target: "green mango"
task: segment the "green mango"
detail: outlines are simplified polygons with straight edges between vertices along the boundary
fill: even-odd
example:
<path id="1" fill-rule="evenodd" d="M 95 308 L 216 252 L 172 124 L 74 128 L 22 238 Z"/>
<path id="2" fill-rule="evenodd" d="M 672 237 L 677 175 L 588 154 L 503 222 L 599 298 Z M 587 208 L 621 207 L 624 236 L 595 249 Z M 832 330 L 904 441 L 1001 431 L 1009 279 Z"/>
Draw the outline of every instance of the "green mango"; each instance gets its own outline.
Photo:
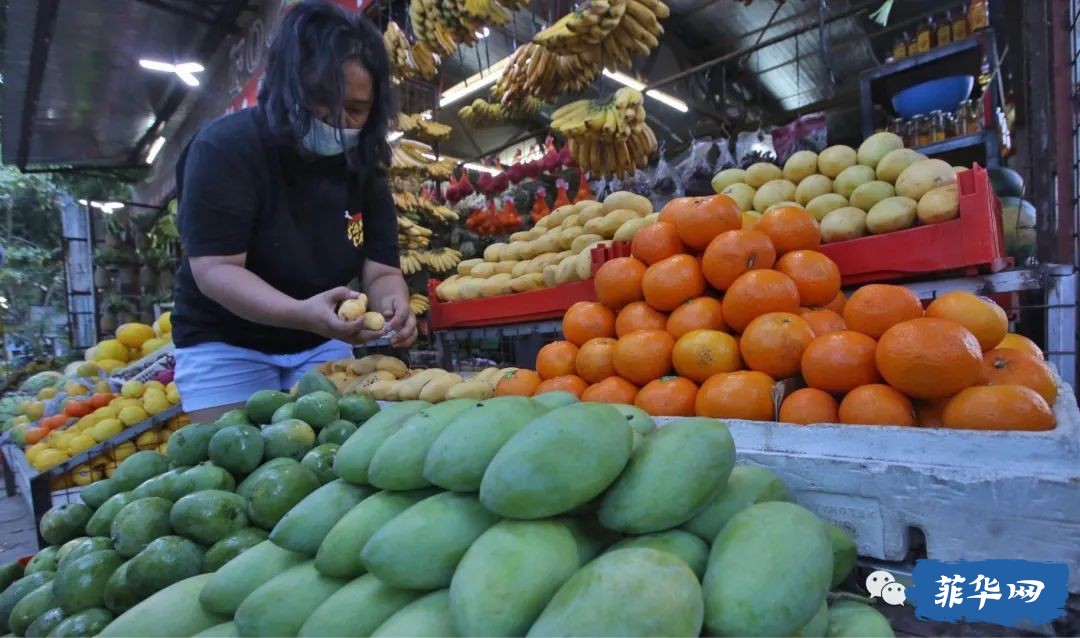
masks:
<path id="1" fill-rule="evenodd" d="M 95 482 L 82 488 L 80 492 L 80 497 L 83 502 L 90 507 L 95 510 L 101 506 L 106 500 L 119 491 L 111 478 L 106 478 Z"/>
<path id="2" fill-rule="evenodd" d="M 333 470 L 333 463 L 340 446 L 336 444 L 322 444 L 307 452 L 301 460 L 301 465 L 306 467 L 314 473 L 322 484 L 326 484 L 336 479 L 337 477 Z"/>
<path id="3" fill-rule="evenodd" d="M 699 580 L 704 576 L 708 560 L 709 548 L 702 540 L 690 533 L 682 530 L 674 529 L 641 536 L 630 537 L 613 545 L 609 551 L 615 551 L 628 548 L 644 547 L 667 552 L 683 560 L 691 569 Z"/>
<path id="4" fill-rule="evenodd" d="M 296 460 L 289 458 L 276 458 L 265 462 L 258 468 L 246 477 L 235 489 L 236 493 L 246 499 L 250 498 L 251 489 L 257 479 L 262 475 L 274 468 L 282 465 L 299 464 Z"/>
<path id="5" fill-rule="evenodd" d="M 52 634 L 55 628 L 64 620 L 65 616 L 62 609 L 58 607 L 54 607 L 41 615 L 28 627 L 25 634 L 27 638 L 44 638 Z"/>
<path id="6" fill-rule="evenodd" d="M 392 615 L 370 635 L 373 637 L 392 637 L 453 636 L 457 635 L 450 609 L 448 590 L 442 589 L 428 594 L 407 605 Z"/>
<path id="7" fill-rule="evenodd" d="M 171 507 L 169 520 L 171 527 L 176 533 L 202 544 L 211 545 L 232 533 L 248 526 L 248 518 L 246 513 L 247 501 L 236 494 L 221 490 L 206 490 L 186 495 L 180 499 Z"/>
<path id="8" fill-rule="evenodd" d="M 734 515 L 756 503 L 772 501 L 792 501 L 790 493 L 779 478 L 770 470 L 756 466 L 735 466 L 726 482 L 709 500 L 704 507 L 681 527 L 710 544 Z"/>
<path id="9" fill-rule="evenodd" d="M 201 574 L 174 584 L 139 603 L 113 620 L 99 635 L 104 638 L 126 638 L 137 636 L 146 638 L 184 636 L 191 636 L 228 620 L 224 617 L 213 614 L 204 609 L 199 601 L 199 593 L 212 575 Z"/>
<path id="10" fill-rule="evenodd" d="M 131 558 L 141 551 L 155 539 L 170 534 L 172 530 L 169 520 L 169 513 L 173 504 L 166 499 L 151 497 L 130 502 L 121 508 L 112 521 L 110 535 L 118 554 L 125 558 Z"/>
<path id="11" fill-rule="evenodd" d="M 887 618 L 875 609 L 865 604 L 853 601 L 838 601 L 829 609 L 828 618 L 828 627 L 825 635 L 829 638 L 893 638 L 895 634 Z"/>
<path id="12" fill-rule="evenodd" d="M 238 556 L 211 575 L 205 586 L 198 595 L 201 604 L 207 611 L 231 618 L 235 614 L 241 603 L 259 587 L 289 569 L 305 562 L 304 556 L 278 547 L 269 541 L 265 541 Z"/>
<path id="13" fill-rule="evenodd" d="M 291 458 L 298 461 L 315 446 L 315 430 L 308 424 L 297 419 L 291 419 L 266 426 L 261 430 L 261 435 L 264 441 L 264 458 L 268 460 L 275 458 Z"/>
<path id="14" fill-rule="evenodd" d="M 269 535 L 263 530 L 255 528 L 245 528 L 236 531 L 220 540 L 207 550 L 203 563 L 203 572 L 214 572 L 244 552 L 267 540 Z"/>
<path id="15" fill-rule="evenodd" d="M 351 422 L 344 420 L 338 420 L 331 423 L 319 431 L 317 437 L 317 443 L 321 445 L 330 444 L 342 445 L 353 433 L 357 431 L 357 425 Z"/>
<path id="16" fill-rule="evenodd" d="M 15 636 L 24 636 L 28 628 L 34 621 L 48 610 L 58 606 L 57 602 L 53 593 L 53 582 L 47 582 L 26 595 L 13 607 L 9 617 L 9 629 Z"/>
<path id="17" fill-rule="evenodd" d="M 407 401 L 390 405 L 371 418 L 351 436 L 338 451 L 334 465 L 334 471 L 341 479 L 357 484 L 367 484 L 369 465 L 379 446 L 409 417 L 430 406 L 426 401 Z"/>
<path id="18" fill-rule="evenodd" d="M 81 535 L 93 512 L 88 506 L 82 503 L 66 503 L 53 507 L 44 513 L 39 523 L 39 532 L 48 544 L 59 546 Z"/>
<path id="19" fill-rule="evenodd" d="M 136 452 L 127 458 L 118 466 L 111 479 L 118 491 L 131 491 L 147 480 L 165 472 L 169 469 L 169 459 L 157 452 L 148 450 Z M 174 438 L 170 437 L 170 445 Z M 177 431 L 173 437 L 181 432 Z"/>
<path id="20" fill-rule="evenodd" d="M 172 491 L 174 496 L 173 501 L 178 501 L 184 496 L 201 491 L 212 490 L 232 491 L 237 487 L 234 477 L 226 470 L 210 463 L 204 463 L 186 470 L 176 478 Z"/>
<path id="21" fill-rule="evenodd" d="M 424 476 L 424 467 L 429 448 L 448 425 L 456 419 L 468 419 L 480 404 L 474 399 L 457 399 L 444 402 L 425 409 L 407 419 L 377 448 L 368 468 L 368 479 L 371 484 L 381 489 L 400 491 L 419 489 L 432 486 Z"/>
<path id="22" fill-rule="evenodd" d="M 40 571 L 56 571 L 58 562 L 57 555 L 59 550 L 59 546 L 48 546 L 37 552 L 26 565 L 23 574 L 31 574 Z"/>
<path id="23" fill-rule="evenodd" d="M 208 448 L 208 457 L 211 462 L 223 468 L 234 475 L 243 476 L 251 473 L 261 464 L 265 449 L 265 443 L 258 428 L 247 424 L 237 424 L 224 427 L 212 436 Z"/>
<path id="24" fill-rule="evenodd" d="M 312 492 L 287 512 L 273 528 L 270 534 L 270 540 L 280 547 L 314 558 L 320 546 L 334 525 L 347 513 L 373 492 L 369 488 L 349 484 L 339 479 L 329 483 Z"/>
<path id="25" fill-rule="evenodd" d="M 316 392 L 326 392 L 336 399 L 339 395 L 337 388 L 327 377 L 316 370 L 310 370 L 302 376 L 297 385 L 297 396 L 301 398 Z"/>
<path id="26" fill-rule="evenodd" d="M 344 585 L 345 581 L 324 576 L 317 571 L 311 562 L 307 561 L 289 569 L 269 580 L 253 591 L 240 605 L 235 614 L 234 621 L 241 636 L 297 636 L 305 620 L 323 603 Z"/>
<path id="27" fill-rule="evenodd" d="M 115 618 L 108 610 L 101 608 L 92 608 L 67 617 L 57 624 L 48 635 L 51 638 L 89 638 L 97 635 Z"/>
<path id="28" fill-rule="evenodd" d="M 106 536 L 104 537 L 85 537 L 72 541 L 72 545 L 65 551 L 63 546 L 58 553 L 57 570 L 62 569 L 70 562 L 94 552 L 109 550 L 114 550 L 112 539 Z"/>
<path id="29" fill-rule="evenodd" d="M 857 547 L 853 539 L 842 529 L 836 525 L 829 523 L 826 528 L 833 550 L 833 574 L 831 584 L 832 589 L 837 587 L 846 580 L 855 567 L 857 556 Z"/>
<path id="30" fill-rule="evenodd" d="M 341 418 L 358 426 L 364 423 L 373 416 L 380 411 L 378 403 L 372 398 L 364 395 L 356 394 L 349 394 L 341 398 L 338 403 L 339 410 Z"/>
<path id="31" fill-rule="evenodd" d="M 92 515 L 85 527 L 85 532 L 90 536 L 98 537 L 109 536 L 112 522 L 121 509 L 135 499 L 135 493 L 130 491 L 117 493 L 104 502 Z"/>
<path id="32" fill-rule="evenodd" d="M 62 565 L 53 582 L 53 592 L 59 607 L 68 615 L 74 614 L 91 608 L 104 606 L 104 593 L 107 582 L 124 561 L 114 550 L 104 550 L 91 553 L 75 559 L 70 559 Z"/>
<path id="33" fill-rule="evenodd" d="M 423 592 L 390 587 L 371 574 L 366 574 L 346 584 L 324 601 L 304 622 L 298 635 L 302 637 L 319 638 L 369 636 L 393 614 L 423 596 Z M 356 603 L 363 600 L 363 604 Z"/>
<path id="34" fill-rule="evenodd" d="M 301 396 L 296 403 L 296 418 L 308 424 L 315 429 L 319 429 L 339 419 L 339 408 L 336 394 L 320 390 Z"/>
<path id="35" fill-rule="evenodd" d="M 270 530 L 296 505 L 319 487 L 319 482 L 314 473 L 297 463 L 275 466 L 264 473 L 252 483 L 248 500 L 248 518 L 253 525 Z"/>
<path id="36" fill-rule="evenodd" d="M 218 431 L 219 427 L 211 423 L 191 423 L 175 431 L 170 437 L 167 443 L 167 457 L 175 466 L 195 466 L 208 460 L 209 443 L 214 434 Z"/>
<path id="37" fill-rule="evenodd" d="M 172 585 L 202 572 L 204 553 L 203 549 L 188 539 L 178 536 L 163 536 L 152 541 L 149 545 L 130 560 L 126 576 L 128 585 L 140 598 L 145 598 Z"/>
<path id="38" fill-rule="evenodd" d="M 282 392 L 269 390 L 260 390 L 251 395 L 245 405 L 245 411 L 250 421 L 256 425 L 263 425 L 271 423 L 271 418 L 275 411 L 292 401 L 288 394 Z"/>

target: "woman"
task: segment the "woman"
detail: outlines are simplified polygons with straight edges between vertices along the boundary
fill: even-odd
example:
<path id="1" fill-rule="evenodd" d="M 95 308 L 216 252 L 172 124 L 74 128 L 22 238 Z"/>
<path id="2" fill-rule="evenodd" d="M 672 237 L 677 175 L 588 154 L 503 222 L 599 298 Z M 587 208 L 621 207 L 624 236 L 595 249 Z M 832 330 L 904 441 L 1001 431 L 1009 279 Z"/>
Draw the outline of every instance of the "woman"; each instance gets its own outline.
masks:
<path id="1" fill-rule="evenodd" d="M 409 309 L 407 288 L 399 268 L 396 217 L 387 177 L 389 150 L 386 140 L 392 111 L 388 57 L 380 32 L 366 19 L 325 2 L 308 0 L 292 7 L 283 18 L 272 43 L 257 106 L 220 118 L 196 134 L 177 166 L 180 232 L 184 253 L 175 295 L 176 378 L 186 410 L 194 421 L 208 421 L 239 405 L 258 389 L 287 389 L 316 364 L 352 357 L 352 346 L 389 334 L 392 346 L 407 347 L 416 339 L 415 320 Z M 388 324 L 380 331 L 363 330 L 362 323 L 339 320 L 335 310 L 342 301 L 359 296 L 344 286 L 357 277 L 372 309 L 385 315 Z"/>

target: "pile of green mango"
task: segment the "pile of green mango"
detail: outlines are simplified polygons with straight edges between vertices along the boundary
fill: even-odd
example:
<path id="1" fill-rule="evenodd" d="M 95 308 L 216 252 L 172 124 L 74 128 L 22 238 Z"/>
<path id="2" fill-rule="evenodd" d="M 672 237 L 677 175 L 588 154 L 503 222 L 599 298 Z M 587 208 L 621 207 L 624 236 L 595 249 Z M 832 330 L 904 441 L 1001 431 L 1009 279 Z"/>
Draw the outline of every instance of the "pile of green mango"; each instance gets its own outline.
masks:
<path id="1" fill-rule="evenodd" d="M 339 396 L 324 376 L 309 373 L 294 396 L 264 391 L 214 423 L 190 424 L 170 437 L 167 455 L 142 451 L 125 460 L 111 479 L 86 487 L 81 502 L 54 507 L 41 521 L 41 534 L 50 543 L 21 572 L 15 565 L 0 571 L 0 632 L 23 636 L 829 636 L 893 636 L 887 619 L 870 606 L 844 601 L 830 608 L 828 593 L 849 577 L 857 548 L 847 534 L 796 504 L 777 475 L 761 467 L 736 464 L 734 441 L 722 420 L 676 419 L 659 428 L 647 414 L 630 406 L 583 403 L 568 394 L 452 400 L 435 405 L 415 400 L 379 406 L 357 395 Z"/>

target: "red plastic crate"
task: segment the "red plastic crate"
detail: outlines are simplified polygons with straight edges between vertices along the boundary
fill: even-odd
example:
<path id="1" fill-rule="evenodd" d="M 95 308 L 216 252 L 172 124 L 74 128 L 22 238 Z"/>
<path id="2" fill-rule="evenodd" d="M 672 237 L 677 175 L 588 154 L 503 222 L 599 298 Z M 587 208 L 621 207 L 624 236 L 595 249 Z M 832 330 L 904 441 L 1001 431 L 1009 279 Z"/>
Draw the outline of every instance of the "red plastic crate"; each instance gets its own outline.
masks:
<path id="1" fill-rule="evenodd" d="M 915 227 L 901 231 L 822 245 L 819 250 L 838 263 L 844 285 L 893 280 L 914 276 L 959 271 L 969 275 L 981 271 L 997 272 L 1008 266 L 1011 260 L 1006 256 L 1000 204 L 991 187 L 987 173 L 981 166 L 974 165 L 972 169 L 958 174 L 959 202 L 959 218 L 947 222 Z"/>
<path id="2" fill-rule="evenodd" d="M 571 305 L 580 301 L 596 301 L 593 279 L 585 281 L 508 295 L 463 301 L 445 302 L 439 301 L 434 291 L 441 281 L 429 280 L 430 321 L 432 330 L 514 324 L 556 319 L 560 319 Z M 629 242 L 615 242 L 610 246 L 600 246 L 591 250 L 593 275 L 604 262 L 612 259 L 631 255 Z"/>

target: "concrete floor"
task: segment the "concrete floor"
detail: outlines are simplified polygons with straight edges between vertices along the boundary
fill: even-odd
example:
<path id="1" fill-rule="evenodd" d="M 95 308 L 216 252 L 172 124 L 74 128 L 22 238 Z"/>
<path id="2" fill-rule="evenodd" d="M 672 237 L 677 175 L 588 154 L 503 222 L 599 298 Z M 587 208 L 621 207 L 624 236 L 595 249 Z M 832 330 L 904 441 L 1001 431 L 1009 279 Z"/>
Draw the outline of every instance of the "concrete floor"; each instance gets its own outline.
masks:
<path id="1" fill-rule="evenodd" d="M 19 494 L 9 497 L 0 489 L 0 564 L 5 564 L 16 560 L 21 557 L 34 554 L 37 550 L 37 543 L 32 514 L 24 498 Z"/>

